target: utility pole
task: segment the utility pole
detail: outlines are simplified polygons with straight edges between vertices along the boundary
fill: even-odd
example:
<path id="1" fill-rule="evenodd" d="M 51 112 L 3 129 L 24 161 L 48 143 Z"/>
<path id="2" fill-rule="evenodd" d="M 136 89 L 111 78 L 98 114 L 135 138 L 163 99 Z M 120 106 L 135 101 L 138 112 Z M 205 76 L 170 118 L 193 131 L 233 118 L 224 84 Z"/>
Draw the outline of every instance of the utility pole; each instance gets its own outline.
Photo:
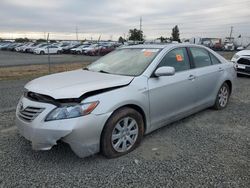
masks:
<path id="1" fill-rule="evenodd" d="M 142 17 L 140 17 L 140 41 L 142 41 L 142 34 L 141 36 L 142 28 Z"/>
<path id="2" fill-rule="evenodd" d="M 231 26 L 230 34 L 230 38 L 229 39 L 231 43 L 232 40 L 232 36 L 233 30 L 233 26 Z"/>
<path id="3" fill-rule="evenodd" d="M 76 25 L 76 39 L 78 42 L 78 27 Z"/>
<path id="4" fill-rule="evenodd" d="M 47 47 L 48 59 L 49 73 L 50 75 L 51 71 L 51 65 L 50 58 L 49 45 L 49 37 L 50 33 L 48 33 L 47 36 Z"/>

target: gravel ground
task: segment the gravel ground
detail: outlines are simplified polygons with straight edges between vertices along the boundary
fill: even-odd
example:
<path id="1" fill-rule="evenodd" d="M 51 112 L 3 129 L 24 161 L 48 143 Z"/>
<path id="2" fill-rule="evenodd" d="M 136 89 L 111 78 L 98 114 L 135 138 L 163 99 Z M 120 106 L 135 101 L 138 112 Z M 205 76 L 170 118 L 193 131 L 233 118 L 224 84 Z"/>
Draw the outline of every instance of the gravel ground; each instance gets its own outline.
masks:
<path id="1" fill-rule="evenodd" d="M 46 55 L 38 55 L 26 53 L 22 53 L 6 51 L 0 51 L 0 67 L 12 66 L 29 65 L 44 64 L 48 64 L 48 56 Z M 50 54 L 51 64 L 66 63 L 77 63 L 88 62 L 92 62 L 99 58 L 100 57 L 89 56 L 79 55 L 65 54 L 61 54 L 59 55 L 51 55 Z"/>
<path id="2" fill-rule="evenodd" d="M 250 83 L 249 78 L 238 78 L 236 84 L 236 89 L 227 108 L 221 111 L 216 111 L 208 109 L 165 127 L 145 137 L 140 147 L 128 155 L 115 159 L 108 160 L 99 154 L 83 159 L 79 158 L 73 153 L 68 145 L 61 143 L 54 147 L 49 151 L 32 151 L 30 143 L 19 135 L 14 125 L 14 110 L 2 112 L 0 114 L 0 187 L 240 187 L 250 187 L 250 118 L 249 114 L 250 108 Z M 6 109 L 16 105 L 18 97 L 22 91 L 25 80 L 21 80 L 17 82 L 11 81 L 0 82 L 1 101 L 0 105 L 1 109 Z"/>

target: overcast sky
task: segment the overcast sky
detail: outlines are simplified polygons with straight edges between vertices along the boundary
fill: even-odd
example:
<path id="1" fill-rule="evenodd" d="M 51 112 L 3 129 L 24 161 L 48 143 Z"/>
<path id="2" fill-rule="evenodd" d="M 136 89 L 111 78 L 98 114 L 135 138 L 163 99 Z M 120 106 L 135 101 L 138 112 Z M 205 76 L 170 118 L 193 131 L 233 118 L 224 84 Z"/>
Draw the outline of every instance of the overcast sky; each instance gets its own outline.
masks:
<path id="1" fill-rule="evenodd" d="M 53 38 L 64 39 L 76 39 L 75 31 L 77 26 L 79 34 L 79 39 L 90 38 L 97 39 L 99 35 L 102 35 L 102 39 L 111 39 L 116 40 L 120 36 L 127 35 L 129 29 L 134 28 L 139 28 L 139 21 L 142 16 L 142 29 L 147 39 L 152 39 L 160 36 L 169 37 L 173 26 L 177 24 L 180 30 L 181 38 L 200 37 L 224 37 L 229 35 L 231 26 L 234 27 L 234 35 L 236 38 L 239 34 L 250 37 L 250 0 L 38 0 L 0 0 L 0 37 L 14 38 L 17 37 L 44 38 L 44 32 L 50 32 Z"/>

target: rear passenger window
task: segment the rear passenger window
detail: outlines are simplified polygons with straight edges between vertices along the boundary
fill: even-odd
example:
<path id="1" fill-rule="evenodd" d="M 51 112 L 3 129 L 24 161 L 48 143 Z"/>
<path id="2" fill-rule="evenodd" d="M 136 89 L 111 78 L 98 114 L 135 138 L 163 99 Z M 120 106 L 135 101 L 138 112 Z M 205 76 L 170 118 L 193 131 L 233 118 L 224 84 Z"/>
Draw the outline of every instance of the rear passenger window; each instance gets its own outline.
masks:
<path id="1" fill-rule="evenodd" d="M 214 55 L 210 53 L 210 57 L 211 57 L 212 64 L 220 64 L 221 63 Z"/>
<path id="2" fill-rule="evenodd" d="M 190 48 L 190 50 L 192 54 L 194 62 L 196 68 L 208 66 L 212 64 L 211 61 L 210 57 L 207 50 L 200 48 Z"/>
<path id="3" fill-rule="evenodd" d="M 175 49 L 166 54 L 167 55 L 163 58 L 158 67 L 167 66 L 174 67 L 176 72 L 183 71 L 189 69 L 190 69 L 190 65 L 188 55 L 186 49 L 187 48 L 179 48 Z"/>

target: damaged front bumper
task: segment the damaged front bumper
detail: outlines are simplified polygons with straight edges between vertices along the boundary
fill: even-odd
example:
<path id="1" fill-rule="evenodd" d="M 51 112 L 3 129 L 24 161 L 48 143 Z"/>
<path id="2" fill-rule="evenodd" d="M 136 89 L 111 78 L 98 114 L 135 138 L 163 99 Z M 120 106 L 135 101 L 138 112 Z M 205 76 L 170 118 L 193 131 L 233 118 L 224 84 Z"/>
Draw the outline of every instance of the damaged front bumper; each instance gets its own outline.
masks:
<path id="1" fill-rule="evenodd" d="M 52 148 L 52 146 L 56 145 L 58 140 L 61 140 L 69 144 L 73 151 L 80 157 L 85 157 L 99 152 L 100 148 L 100 139 L 102 130 L 106 121 L 110 115 L 110 113 L 98 115 L 92 114 L 76 118 L 59 120 L 51 121 L 45 121 L 47 114 L 53 110 L 55 106 L 51 104 L 32 101 L 24 97 L 22 97 L 18 105 L 16 112 L 16 124 L 19 130 L 20 134 L 28 140 L 32 142 L 32 148 L 35 150 L 48 150 Z M 20 105 L 23 111 L 29 107 L 33 107 L 39 109 L 43 109 L 43 111 L 37 115 L 34 119 L 30 120 L 24 119 L 20 114 Z"/>

